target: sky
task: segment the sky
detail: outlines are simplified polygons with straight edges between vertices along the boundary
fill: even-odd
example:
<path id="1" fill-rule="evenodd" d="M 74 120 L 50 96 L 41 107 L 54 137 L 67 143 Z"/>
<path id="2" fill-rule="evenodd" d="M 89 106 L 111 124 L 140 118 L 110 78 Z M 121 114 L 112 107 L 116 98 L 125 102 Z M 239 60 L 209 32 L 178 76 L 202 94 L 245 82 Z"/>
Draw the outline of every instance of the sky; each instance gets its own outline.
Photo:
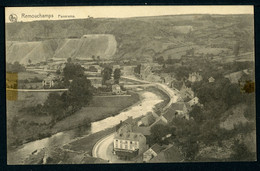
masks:
<path id="1" fill-rule="evenodd" d="M 40 20 L 53 20 L 76 19 L 81 19 L 86 18 L 89 16 L 96 18 L 126 18 L 133 17 L 152 16 L 169 15 L 192 14 L 254 14 L 254 10 L 253 6 L 150 6 L 145 6 L 87 6 L 53 7 L 6 7 L 5 11 L 5 15 L 6 22 L 11 22 L 9 18 L 10 15 L 13 14 L 17 16 L 17 21 L 20 22 L 20 21 L 25 22 Z"/>

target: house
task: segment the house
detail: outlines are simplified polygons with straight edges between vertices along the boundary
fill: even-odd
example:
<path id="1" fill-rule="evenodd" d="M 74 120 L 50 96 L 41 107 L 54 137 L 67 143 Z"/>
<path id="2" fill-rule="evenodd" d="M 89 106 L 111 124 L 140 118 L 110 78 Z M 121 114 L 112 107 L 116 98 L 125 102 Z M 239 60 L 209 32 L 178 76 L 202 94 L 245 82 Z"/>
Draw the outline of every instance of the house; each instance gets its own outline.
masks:
<path id="1" fill-rule="evenodd" d="M 215 82 L 215 79 L 212 77 L 211 76 L 208 80 L 210 84 L 211 83 Z"/>
<path id="2" fill-rule="evenodd" d="M 141 133 L 146 136 L 151 135 L 150 129 L 151 131 L 151 125 L 155 122 L 157 117 L 159 117 L 158 115 L 154 115 L 154 113 L 152 112 L 150 112 L 139 121 L 138 120 L 137 124 L 131 124 L 134 125 L 131 130 L 134 132 Z"/>
<path id="3" fill-rule="evenodd" d="M 153 158 L 157 156 L 161 151 L 165 149 L 165 147 L 161 146 L 156 143 L 157 144 L 155 144 L 151 147 L 145 152 L 143 154 L 143 162 L 147 162 L 151 160 Z"/>
<path id="4" fill-rule="evenodd" d="M 141 119 L 137 124 L 139 126 L 150 126 L 153 122 L 154 124 L 155 118 L 152 113 L 151 111 L 150 113 L 149 113 L 145 116 L 142 118 Z"/>
<path id="5" fill-rule="evenodd" d="M 189 106 L 191 106 L 191 107 L 199 103 L 199 98 L 197 97 L 195 97 L 188 102 Z"/>
<path id="6" fill-rule="evenodd" d="M 166 124 L 171 122 L 176 116 L 176 110 L 171 107 L 167 110 L 167 112 L 161 116 L 162 121 L 166 123 Z"/>
<path id="7" fill-rule="evenodd" d="M 50 88 L 54 86 L 56 81 L 59 79 L 54 75 L 52 74 L 50 75 L 43 80 L 42 83 L 43 87 L 46 88 Z"/>
<path id="8" fill-rule="evenodd" d="M 165 149 L 160 152 L 149 161 L 149 163 L 163 163 L 168 162 L 166 163 L 171 162 L 180 162 L 184 161 L 184 156 L 181 151 L 176 145 L 172 144 L 170 145 Z"/>
<path id="9" fill-rule="evenodd" d="M 193 83 L 193 82 L 197 82 L 202 80 L 202 75 L 201 77 L 200 73 L 195 72 L 190 74 L 189 73 L 189 77 L 188 80 Z"/>
<path id="10" fill-rule="evenodd" d="M 173 103 L 170 107 L 168 111 L 169 112 L 166 112 L 163 116 L 162 114 L 163 121 L 167 121 L 165 122 L 167 123 L 171 122 L 173 118 L 179 117 L 187 119 L 189 119 L 189 117 L 188 113 L 191 109 L 190 105 L 187 103 L 183 102 L 179 102 L 177 103 Z"/>
<path id="11" fill-rule="evenodd" d="M 161 118 L 156 121 L 156 125 L 157 123 L 158 125 L 159 121 L 164 124 L 168 124 L 168 123 L 172 122 L 173 119 L 179 117 L 177 118 L 182 118 L 189 119 L 189 115 L 188 114 L 191 110 L 191 105 L 190 107 L 189 103 L 185 102 L 180 102 L 172 104 L 166 112 L 161 116 L 159 117 Z"/>
<path id="12" fill-rule="evenodd" d="M 160 75 L 163 83 L 171 87 L 173 87 L 173 81 L 177 81 L 173 76 L 167 73 L 161 73 Z"/>
<path id="13" fill-rule="evenodd" d="M 115 84 L 113 85 L 112 86 L 112 94 L 118 95 L 122 93 L 120 85 L 116 84 Z"/>
<path id="14" fill-rule="evenodd" d="M 134 132 L 119 132 L 118 134 L 117 132 L 114 138 L 113 143 L 114 154 L 115 154 L 121 159 L 128 160 L 136 156 L 141 154 L 145 151 L 147 150 L 146 139 L 146 138 L 143 134 Z"/>

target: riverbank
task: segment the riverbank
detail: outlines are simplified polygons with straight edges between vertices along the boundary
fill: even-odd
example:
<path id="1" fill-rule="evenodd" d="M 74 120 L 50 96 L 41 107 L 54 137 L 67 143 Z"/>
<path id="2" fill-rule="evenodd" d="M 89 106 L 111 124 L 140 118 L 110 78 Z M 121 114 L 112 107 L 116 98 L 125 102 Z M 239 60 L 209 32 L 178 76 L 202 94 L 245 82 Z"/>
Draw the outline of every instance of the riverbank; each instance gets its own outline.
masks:
<path id="1" fill-rule="evenodd" d="M 106 98 L 98 97 L 94 97 L 92 101 L 88 106 L 83 108 L 79 111 L 59 121 L 53 125 L 49 124 L 50 117 L 39 116 L 36 114 L 32 116 L 27 114 L 23 114 L 16 117 L 15 120 L 10 118 L 7 123 L 9 127 L 8 132 L 8 151 L 12 151 L 19 147 L 20 145 L 48 137 L 56 133 L 73 129 L 79 129 L 82 127 L 90 127 L 90 123 L 98 121 L 108 117 L 113 116 L 119 113 L 126 108 L 135 104 L 140 101 L 139 95 L 137 93 L 131 92 L 131 96 L 127 96 L 123 97 L 120 96 L 116 97 L 104 97 Z"/>
<path id="2" fill-rule="evenodd" d="M 91 152 L 94 145 L 99 139 L 108 134 L 110 129 L 112 129 L 122 121 L 126 120 L 128 117 L 139 118 L 143 116 L 149 112 L 152 112 L 155 105 L 163 101 L 161 98 L 154 93 L 147 91 L 140 91 L 141 98 L 140 103 L 136 103 L 136 104 L 125 109 L 117 115 L 106 118 L 100 121 L 92 122 L 90 129 L 85 129 L 81 130 L 75 129 L 63 132 L 60 132 L 56 134 L 51 136 L 51 137 L 36 141 L 26 144 L 24 144 L 22 148 L 14 152 L 13 155 L 16 160 L 12 160 L 13 164 L 19 164 L 23 161 L 29 156 L 37 157 L 35 155 L 37 155 L 41 149 L 45 149 L 45 150 L 50 148 L 52 150 L 48 150 L 47 154 L 55 148 L 58 150 L 61 148 L 65 151 L 89 155 Z M 91 159 L 88 156 L 87 159 Z M 63 149 L 62 147 L 66 147 Z"/>
<path id="3" fill-rule="evenodd" d="M 134 105 L 140 101 L 140 98 L 138 94 L 133 92 L 129 92 L 131 96 L 126 96 L 104 97 L 93 97 L 93 99 L 90 104 L 86 107 L 84 107 L 71 116 L 67 117 L 55 124 L 52 128 L 52 133 L 55 133 L 67 130 L 73 129 L 85 124 L 85 122 L 94 122 L 102 120 L 108 117 L 117 115 L 118 114 L 123 110 L 133 105 Z"/>

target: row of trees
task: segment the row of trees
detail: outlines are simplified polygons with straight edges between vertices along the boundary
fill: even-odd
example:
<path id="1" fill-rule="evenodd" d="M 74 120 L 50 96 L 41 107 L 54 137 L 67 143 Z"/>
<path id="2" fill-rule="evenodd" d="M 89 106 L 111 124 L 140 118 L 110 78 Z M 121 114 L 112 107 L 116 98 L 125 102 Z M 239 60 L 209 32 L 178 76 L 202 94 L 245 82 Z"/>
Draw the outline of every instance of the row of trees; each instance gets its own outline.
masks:
<path id="1" fill-rule="evenodd" d="M 110 80 L 112 78 L 112 74 L 113 70 L 111 67 L 107 66 L 102 70 L 101 74 L 102 76 L 102 84 L 105 85 L 106 83 L 106 81 Z M 121 75 L 121 70 L 118 68 L 117 67 L 114 71 L 113 75 L 114 79 L 114 83 L 117 84 L 119 84 L 119 82 Z"/>

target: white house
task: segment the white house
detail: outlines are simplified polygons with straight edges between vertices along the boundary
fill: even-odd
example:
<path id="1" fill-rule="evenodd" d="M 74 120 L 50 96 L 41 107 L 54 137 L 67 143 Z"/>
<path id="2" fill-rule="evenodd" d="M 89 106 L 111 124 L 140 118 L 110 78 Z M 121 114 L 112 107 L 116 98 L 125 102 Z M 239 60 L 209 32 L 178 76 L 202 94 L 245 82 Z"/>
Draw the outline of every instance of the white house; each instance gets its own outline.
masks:
<path id="1" fill-rule="evenodd" d="M 114 153 L 120 158 L 126 160 L 134 157 L 138 155 L 143 153 L 147 148 L 146 142 L 146 138 L 143 134 L 134 132 L 118 132 L 115 136 L 113 142 Z"/>
<path id="2" fill-rule="evenodd" d="M 211 76 L 208 80 L 210 84 L 211 83 L 215 82 L 215 79 L 212 77 Z"/>
<path id="3" fill-rule="evenodd" d="M 191 107 L 199 103 L 199 98 L 197 97 L 195 97 L 188 102 L 188 103 Z"/>
<path id="4" fill-rule="evenodd" d="M 121 94 L 121 89 L 119 85 L 118 84 L 114 84 L 113 86 L 112 84 L 112 94 L 116 94 L 117 95 Z"/>

